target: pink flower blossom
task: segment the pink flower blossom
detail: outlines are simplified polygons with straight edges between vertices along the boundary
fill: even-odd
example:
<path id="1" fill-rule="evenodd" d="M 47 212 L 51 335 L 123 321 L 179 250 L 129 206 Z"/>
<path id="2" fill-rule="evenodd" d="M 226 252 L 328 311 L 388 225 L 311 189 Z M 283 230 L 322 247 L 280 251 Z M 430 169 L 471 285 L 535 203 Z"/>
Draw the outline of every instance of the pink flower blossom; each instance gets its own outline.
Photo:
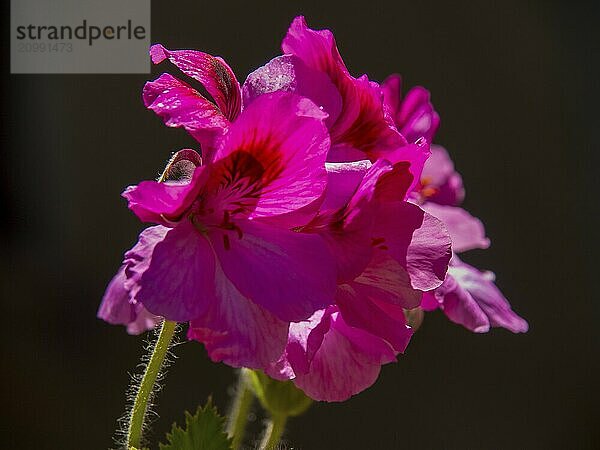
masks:
<path id="1" fill-rule="evenodd" d="M 232 122 L 226 134 L 218 142 L 212 162 L 194 168 L 189 182 L 162 182 L 146 181 L 123 192 L 130 208 L 142 221 L 160 224 L 142 231 L 139 241 L 125 256 L 125 287 L 131 298 L 153 314 L 177 321 L 190 321 L 190 336 L 205 343 L 211 357 L 235 366 L 264 367 L 279 356 L 285 344 L 289 321 L 305 320 L 316 310 L 333 303 L 336 274 L 333 258 L 319 235 L 294 232 L 293 213 L 318 199 L 326 187 L 325 157 L 329 148 L 329 138 L 323 122 L 326 116 L 310 100 L 288 93 L 274 93 L 257 100 Z"/>
<path id="2" fill-rule="evenodd" d="M 333 34 L 328 30 L 314 30 L 308 27 L 304 18 L 300 16 L 294 19 L 282 43 L 283 55 L 275 58 L 249 75 L 242 88 L 244 103 L 248 104 L 255 98 L 265 93 L 276 91 L 294 92 L 312 99 L 318 105 L 330 115 L 327 121 L 332 143 L 328 158 L 329 162 L 347 162 L 368 159 L 373 162 L 381 157 L 393 162 L 412 160 L 410 171 L 417 182 L 423 165 L 429 153 L 428 144 L 424 141 L 409 143 L 396 127 L 393 120 L 384 104 L 380 86 L 365 75 L 355 79 L 349 72 L 338 51 Z"/>
<path id="3" fill-rule="evenodd" d="M 490 327 L 503 327 L 515 333 L 528 331 L 528 323 L 512 311 L 507 300 L 493 283 L 494 277 L 491 272 L 482 272 L 462 262 L 455 254 L 474 249 L 487 249 L 491 241 L 486 237 L 483 223 L 458 205 L 462 203 L 465 194 L 461 176 L 455 171 L 453 162 L 444 148 L 433 145 L 431 149 L 431 155 L 424 165 L 420 180 L 414 187 L 411 197 L 413 201 L 421 205 L 424 210 L 443 221 L 452 238 L 452 249 L 454 253 L 446 278 L 442 286 L 424 296 L 422 307 L 426 310 L 442 309 L 449 319 L 464 326 L 474 332 L 487 332 Z M 422 87 L 413 88 L 402 98 L 400 77 L 395 74 L 386 79 L 382 85 L 386 106 L 394 117 L 396 125 L 409 140 L 424 137 L 432 141 L 439 126 L 439 117 L 430 101 L 429 93 Z"/>
<path id="4" fill-rule="evenodd" d="M 324 237 L 338 263 L 338 283 L 334 305 L 318 312 L 307 321 L 290 324 L 287 347 L 281 358 L 267 372 L 275 378 L 290 379 L 315 400 L 342 401 L 370 386 L 377 378 L 382 364 L 395 361 L 398 354 L 404 352 L 412 334 L 403 310 L 418 307 L 423 291 L 434 289 L 443 282 L 450 254 L 450 239 L 441 222 L 423 211 L 416 205 L 403 201 L 403 190 L 410 188 L 412 177 L 406 163 L 391 164 L 383 159 L 372 165 L 367 162 L 328 164 L 329 182 L 322 207 L 315 219 L 304 228 L 303 232 L 317 232 Z"/>

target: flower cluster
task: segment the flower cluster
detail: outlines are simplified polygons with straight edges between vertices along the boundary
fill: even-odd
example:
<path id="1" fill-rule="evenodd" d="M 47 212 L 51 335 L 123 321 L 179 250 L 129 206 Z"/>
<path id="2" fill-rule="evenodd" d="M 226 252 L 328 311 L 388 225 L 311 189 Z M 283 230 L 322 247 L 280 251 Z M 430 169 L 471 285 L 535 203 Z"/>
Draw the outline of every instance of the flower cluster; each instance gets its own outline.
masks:
<path id="1" fill-rule="evenodd" d="M 159 181 L 144 181 L 123 191 L 130 208 L 142 222 L 155 224 L 142 232 L 136 245 L 126 252 L 122 266 L 108 287 L 98 315 L 110 323 L 126 325 L 130 333 L 139 333 L 156 325 L 162 319 L 189 323 L 188 337 L 204 344 L 211 359 L 234 366 L 261 369 L 275 379 L 290 379 L 309 396 L 317 400 L 342 401 L 375 382 L 381 367 L 405 351 L 414 330 L 407 319 L 424 310 L 441 309 L 452 320 L 480 333 L 498 325 L 516 332 L 526 330 L 527 323 L 513 313 L 489 275 L 462 263 L 455 253 L 489 246 L 480 222 L 458 207 L 464 195 L 462 184 L 444 148 L 430 146 L 440 121 L 424 88 L 413 88 L 402 99 L 399 76 L 392 76 L 380 85 L 364 76 L 355 79 L 346 68 L 330 31 L 309 29 L 303 17 L 296 17 L 282 43 L 282 54 L 250 74 L 242 86 L 225 60 L 195 50 L 170 50 L 155 44 L 149 53 L 155 65 L 166 60 L 205 88 L 213 102 L 188 84 L 165 72 L 143 89 L 143 103 L 161 117 L 168 127 L 183 127 L 199 144 L 200 154 L 188 148 L 174 154 Z"/>

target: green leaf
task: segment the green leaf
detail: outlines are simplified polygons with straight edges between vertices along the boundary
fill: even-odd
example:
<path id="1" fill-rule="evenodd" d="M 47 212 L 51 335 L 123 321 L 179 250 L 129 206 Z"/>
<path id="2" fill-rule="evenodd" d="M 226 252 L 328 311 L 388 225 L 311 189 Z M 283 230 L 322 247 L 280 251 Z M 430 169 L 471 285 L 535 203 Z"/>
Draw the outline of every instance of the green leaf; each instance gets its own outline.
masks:
<path id="1" fill-rule="evenodd" d="M 219 415 L 216 408 L 212 403 L 210 398 L 204 408 L 199 407 L 194 415 L 185 411 L 186 425 L 185 430 L 174 423 L 171 432 L 167 434 L 168 443 L 159 445 L 160 450 L 231 450 L 231 440 L 227 435 L 225 431 L 225 418 Z"/>

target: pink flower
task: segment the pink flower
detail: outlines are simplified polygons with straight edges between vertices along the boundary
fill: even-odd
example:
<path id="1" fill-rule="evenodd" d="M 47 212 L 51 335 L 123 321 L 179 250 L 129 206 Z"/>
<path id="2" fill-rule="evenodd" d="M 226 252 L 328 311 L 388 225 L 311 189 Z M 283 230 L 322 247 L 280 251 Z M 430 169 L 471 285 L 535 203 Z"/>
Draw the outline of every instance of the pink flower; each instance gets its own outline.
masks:
<path id="1" fill-rule="evenodd" d="M 434 289 L 443 282 L 450 254 L 450 239 L 441 222 L 423 211 L 418 206 L 401 200 L 413 180 L 406 163 L 391 164 L 383 159 L 372 165 L 368 162 L 328 164 L 329 182 L 322 207 L 317 217 L 302 230 L 322 234 L 338 263 L 338 284 L 335 299 L 336 304 L 318 312 L 307 321 L 290 324 L 288 344 L 281 358 L 267 371 L 271 376 L 281 379 L 293 379 L 295 384 L 316 400 L 342 401 L 370 386 L 377 378 L 381 365 L 395 360 L 397 354 L 404 352 L 413 332 L 406 324 L 404 309 L 418 307 L 423 291 Z"/>
<path id="2" fill-rule="evenodd" d="M 333 303 L 336 276 L 335 263 L 321 236 L 291 231 L 297 224 L 294 212 L 314 202 L 323 194 L 326 184 L 325 158 L 329 147 L 329 138 L 323 122 L 326 116 L 309 100 L 290 93 L 275 93 L 258 98 L 229 126 L 226 134 L 217 140 L 212 162 L 194 168 L 187 182 L 162 182 L 146 181 L 123 192 L 130 208 L 142 221 L 159 223 L 141 232 L 139 241 L 125 256 L 125 286 L 131 302 L 138 303 L 153 314 L 175 321 L 190 321 L 190 337 L 204 342 L 211 358 L 234 366 L 265 367 L 280 355 L 285 344 L 289 322 L 306 319 L 317 310 Z"/>
<path id="3" fill-rule="evenodd" d="M 431 149 L 431 155 L 424 165 L 419 182 L 415 184 L 411 197 L 413 201 L 421 205 L 424 210 L 443 221 L 449 232 L 452 239 L 452 249 L 454 254 L 444 284 L 432 292 L 425 294 L 422 305 L 423 309 L 430 311 L 438 308 L 442 309 L 449 319 L 464 326 L 474 332 L 487 332 L 490 327 L 503 327 L 515 333 L 528 331 L 528 323 L 513 312 L 507 300 L 493 283 L 494 277 L 491 272 L 482 272 L 462 262 L 455 254 L 474 249 L 487 249 L 491 242 L 486 236 L 482 222 L 458 206 L 462 203 L 465 194 L 461 176 L 455 171 L 453 162 L 444 148 L 433 145 Z M 430 101 L 429 93 L 423 87 L 416 87 L 410 90 L 403 99 L 401 92 L 401 78 L 397 75 L 392 75 L 386 79 L 382 85 L 386 106 L 390 110 L 398 128 L 409 140 L 424 137 L 432 141 L 439 126 L 439 117 Z"/>
<path id="4" fill-rule="evenodd" d="M 125 275 L 125 266 L 122 266 L 109 284 L 104 295 L 101 305 L 98 311 L 98 317 L 109 323 L 117 325 L 125 325 L 129 334 L 139 334 L 153 328 L 160 322 L 161 318 L 150 313 L 139 303 L 130 297 L 129 291 L 125 287 L 126 276 Z"/>
<path id="5" fill-rule="evenodd" d="M 217 103 L 213 103 L 189 85 L 167 73 L 163 73 L 159 78 L 145 84 L 143 91 L 143 99 L 146 106 L 162 117 L 166 125 L 172 127 L 182 127 L 192 135 L 207 151 L 213 149 L 217 139 L 225 134 L 230 124 L 241 113 L 241 92 L 239 84 L 232 70 L 223 59 L 196 50 L 169 50 L 158 44 L 151 47 L 150 52 L 153 63 L 158 64 L 167 59 L 185 74 L 203 85 Z"/>
<path id="6" fill-rule="evenodd" d="M 382 84 L 382 90 L 384 97 L 384 102 L 398 129 L 408 142 L 416 142 L 419 138 L 423 138 L 432 143 L 440 123 L 440 118 L 430 101 L 430 92 L 419 85 L 410 89 L 403 98 L 401 89 L 402 80 L 400 75 L 395 74 L 388 77 Z"/>
<path id="7" fill-rule="evenodd" d="M 249 75 L 242 88 L 244 104 L 248 104 L 262 94 L 277 91 L 294 92 L 310 98 L 330 115 L 327 121 L 332 143 L 328 158 L 329 162 L 347 162 L 368 159 L 373 162 L 381 157 L 393 162 L 412 160 L 411 171 L 416 180 L 429 153 L 428 145 L 422 141 L 415 145 L 416 141 L 409 143 L 397 129 L 392 118 L 384 106 L 381 87 L 364 75 L 355 79 L 349 72 L 338 51 L 333 34 L 328 30 L 314 30 L 308 27 L 304 18 L 300 16 L 294 19 L 282 43 L 283 55 L 275 58 Z"/>

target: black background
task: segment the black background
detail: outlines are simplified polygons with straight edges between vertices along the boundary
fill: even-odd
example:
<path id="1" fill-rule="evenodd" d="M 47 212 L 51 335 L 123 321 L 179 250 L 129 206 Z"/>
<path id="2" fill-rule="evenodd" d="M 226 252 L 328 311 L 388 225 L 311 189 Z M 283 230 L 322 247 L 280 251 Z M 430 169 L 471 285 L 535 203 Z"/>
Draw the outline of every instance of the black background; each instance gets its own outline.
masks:
<path id="1" fill-rule="evenodd" d="M 443 122 L 437 140 L 450 151 L 467 186 L 466 208 L 484 220 L 493 247 L 464 256 L 467 261 L 496 272 L 498 284 L 532 328 L 523 336 L 500 330 L 477 336 L 447 321 L 441 313 L 430 314 L 399 363 L 385 366 L 376 385 L 343 404 L 317 404 L 305 415 L 291 422 L 286 436 L 294 449 L 600 449 L 598 422 L 598 353 L 597 222 L 599 55 L 598 9 L 583 3 L 538 1 L 436 2 L 384 2 L 152 2 L 152 40 L 173 48 L 194 48 L 225 57 L 242 82 L 246 74 L 279 53 L 279 44 L 293 16 L 303 12 L 312 28 L 332 28 L 350 72 L 380 80 L 392 72 L 402 72 L 408 85 L 421 84 L 430 89 Z M 150 75 L 9 75 L 6 65 L 2 86 L 1 247 L 0 272 L 2 303 L 2 447 L 24 449 L 99 449 L 111 446 L 117 417 L 122 413 L 129 376 L 137 364 L 145 337 L 129 337 L 121 327 L 110 326 L 94 318 L 103 290 L 142 227 L 118 195 L 126 185 L 157 176 L 170 152 L 194 143 L 182 130 L 169 129 L 141 104 L 141 88 Z M 161 417 L 153 424 L 153 443 L 160 439 L 172 422 L 213 394 L 216 404 L 225 411 L 235 376 L 230 368 L 209 361 L 201 344 L 187 343 L 176 348 L 177 361 L 170 370 L 157 409 Z M 5 25 L 4 61 L 8 61 L 8 29 Z M 153 69 L 155 75 L 166 69 L 164 65 Z"/>

